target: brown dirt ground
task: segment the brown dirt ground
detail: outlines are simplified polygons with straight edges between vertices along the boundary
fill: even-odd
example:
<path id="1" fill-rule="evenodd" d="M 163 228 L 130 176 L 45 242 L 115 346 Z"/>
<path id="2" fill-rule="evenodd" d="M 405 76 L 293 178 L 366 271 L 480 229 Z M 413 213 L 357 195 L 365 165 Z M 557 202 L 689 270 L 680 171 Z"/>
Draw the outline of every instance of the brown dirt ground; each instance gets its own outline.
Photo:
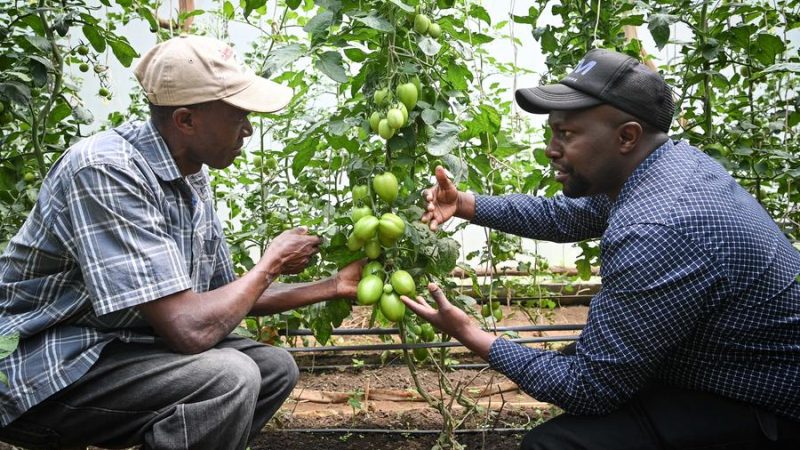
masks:
<path id="1" fill-rule="evenodd" d="M 315 393 L 345 393 L 356 401 L 352 403 L 318 403 L 305 400 L 289 400 L 251 446 L 251 450 L 323 448 L 334 450 L 340 449 L 393 450 L 401 447 L 405 450 L 430 449 L 436 441 L 437 434 L 403 434 L 408 430 L 442 430 L 443 417 L 424 401 L 401 401 L 369 400 L 369 392 L 382 389 L 400 393 L 413 392 L 415 386 L 409 370 L 403 362 L 401 351 L 393 351 L 382 354 L 362 352 L 294 353 L 299 365 L 303 370 L 293 397 Z M 502 393 L 480 398 L 478 410 L 469 410 L 453 402 L 448 405 L 452 415 L 463 422 L 460 429 L 487 429 L 482 433 L 459 434 L 457 440 L 468 449 L 517 449 L 524 432 L 491 432 L 490 428 L 509 429 L 529 428 L 557 413 L 557 409 L 536 400 L 517 390 L 509 390 Z M 507 326 L 531 324 L 566 324 L 585 323 L 588 308 L 584 306 L 561 307 L 551 311 L 527 314 L 518 308 L 503 305 L 504 319 L 499 325 Z M 476 393 L 490 385 L 509 385 L 509 379 L 490 369 L 461 369 L 447 372 L 446 377 L 452 386 Z M 435 395 L 440 392 L 439 374 L 429 362 L 417 371 L 419 381 L 426 390 Z M 354 345 L 387 342 L 399 342 L 397 338 L 387 341 L 375 336 L 335 336 L 333 344 L 338 345 Z M 358 307 L 342 327 L 357 328 L 367 327 L 369 320 L 369 308 Z M 452 348 L 449 357 L 461 363 L 481 363 L 474 355 L 462 348 Z M 568 331 L 518 333 L 523 337 L 548 335 L 561 336 L 578 334 Z M 401 433 L 383 434 L 343 431 L 368 429 L 393 430 Z M 335 370 L 310 370 L 316 366 L 339 365 Z M 542 344 L 555 350 L 567 342 Z M 0 450 L 16 449 L 0 442 Z M 326 429 L 343 429 L 338 432 L 319 432 Z M 295 345 L 305 345 L 298 339 Z M 314 345 L 312 338 L 307 345 Z"/>

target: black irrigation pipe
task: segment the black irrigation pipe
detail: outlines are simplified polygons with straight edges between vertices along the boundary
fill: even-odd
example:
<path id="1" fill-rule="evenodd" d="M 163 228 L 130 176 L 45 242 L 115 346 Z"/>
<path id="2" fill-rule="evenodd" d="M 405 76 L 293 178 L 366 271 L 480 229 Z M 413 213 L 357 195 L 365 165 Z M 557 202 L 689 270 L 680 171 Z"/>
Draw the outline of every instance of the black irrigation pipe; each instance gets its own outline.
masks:
<path id="1" fill-rule="evenodd" d="M 417 348 L 428 348 L 459 347 L 464 345 L 457 341 L 455 342 L 441 342 L 423 343 L 401 344 L 384 344 L 362 345 L 334 346 L 308 347 L 284 347 L 287 351 L 292 353 L 301 352 L 323 352 L 346 351 L 360 351 L 364 350 L 369 351 L 400 350 L 411 350 Z M 574 335 L 568 336 L 553 336 L 547 337 L 525 338 L 509 339 L 510 341 L 522 344 L 528 343 L 560 342 L 577 340 L 578 337 Z"/>
<path id="2" fill-rule="evenodd" d="M 322 371 L 341 371 L 347 369 L 362 369 L 366 368 L 370 369 L 377 368 L 383 368 L 389 366 L 405 366 L 405 362 L 400 363 L 387 363 L 385 364 L 369 363 L 362 364 L 356 367 L 352 364 L 331 365 L 299 366 L 299 370 L 307 372 Z M 467 363 L 465 364 L 456 364 L 448 365 L 447 368 L 455 370 L 480 370 L 490 367 L 489 364 L 483 363 Z"/>
<path id="3" fill-rule="evenodd" d="M 441 434 L 443 430 L 429 429 L 399 430 L 393 429 L 346 428 L 321 428 L 317 429 L 309 428 L 293 428 L 291 429 L 285 429 L 271 430 L 266 433 L 333 433 L 356 434 L 401 434 L 422 435 Z M 530 431 L 529 429 L 523 428 L 488 428 L 486 429 L 459 429 L 455 430 L 455 434 L 501 433 L 518 433 Z"/>
<path id="4" fill-rule="evenodd" d="M 500 332 L 515 331 L 578 331 L 584 328 L 585 324 L 567 324 L 563 325 L 538 325 L 516 326 L 508 326 L 485 329 L 487 331 L 496 331 Z M 331 335 L 341 335 L 345 336 L 354 335 L 395 335 L 399 334 L 399 328 L 337 328 L 332 331 Z M 277 334 L 287 336 L 308 336 L 313 335 L 313 331 L 306 329 L 280 329 Z"/>

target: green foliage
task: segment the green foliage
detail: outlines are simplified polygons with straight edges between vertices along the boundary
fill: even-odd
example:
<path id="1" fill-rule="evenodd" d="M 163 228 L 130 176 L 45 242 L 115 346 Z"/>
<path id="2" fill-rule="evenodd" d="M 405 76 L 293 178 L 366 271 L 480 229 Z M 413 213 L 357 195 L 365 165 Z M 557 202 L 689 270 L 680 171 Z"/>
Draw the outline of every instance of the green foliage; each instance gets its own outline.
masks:
<path id="1" fill-rule="evenodd" d="M 116 27 L 128 21 L 112 16 L 102 20 L 96 16 L 100 5 L 83 2 L 58 2 L 42 0 L 38 2 L 16 2 L 0 12 L 0 129 L 0 249 L 4 248 L 7 242 L 23 222 L 37 195 L 39 183 L 51 165 L 66 148 L 82 136 L 81 128 L 94 120 L 92 114 L 85 106 L 76 74 L 82 65 L 95 68 L 92 73 L 100 79 L 102 92 L 111 94 L 104 54 L 110 50 L 123 66 L 129 66 L 137 53 L 123 36 L 116 34 Z M 119 4 L 125 9 L 126 2 L 120 0 Z"/>

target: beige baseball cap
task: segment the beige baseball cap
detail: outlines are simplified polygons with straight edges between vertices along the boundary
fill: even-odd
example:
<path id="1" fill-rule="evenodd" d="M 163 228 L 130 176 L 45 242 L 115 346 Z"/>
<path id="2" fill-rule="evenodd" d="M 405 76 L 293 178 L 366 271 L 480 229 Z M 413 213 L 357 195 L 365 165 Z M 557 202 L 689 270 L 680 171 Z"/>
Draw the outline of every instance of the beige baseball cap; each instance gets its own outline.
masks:
<path id="1" fill-rule="evenodd" d="M 183 35 L 160 43 L 143 55 L 134 72 L 151 104 L 163 106 L 183 106 L 219 100 L 247 111 L 268 113 L 277 111 L 285 107 L 291 100 L 293 93 L 291 89 L 256 75 L 248 68 L 238 62 L 234 50 L 228 45 L 216 39 L 203 36 Z"/>

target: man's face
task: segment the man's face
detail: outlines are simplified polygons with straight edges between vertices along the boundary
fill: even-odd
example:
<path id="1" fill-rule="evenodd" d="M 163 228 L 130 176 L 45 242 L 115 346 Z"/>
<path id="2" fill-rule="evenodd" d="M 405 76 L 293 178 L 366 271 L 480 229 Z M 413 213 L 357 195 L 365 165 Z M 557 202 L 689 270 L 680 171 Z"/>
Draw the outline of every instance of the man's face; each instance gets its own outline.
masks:
<path id="1" fill-rule="evenodd" d="M 203 105 L 193 110 L 193 118 L 196 122 L 197 126 L 188 157 L 196 164 L 204 164 L 217 169 L 229 167 L 240 153 L 245 139 L 253 134 L 253 130 L 248 118 L 249 112 L 235 107 L 221 101 L 215 101 Z"/>
<path id="2" fill-rule="evenodd" d="M 556 175 L 556 181 L 562 183 L 564 195 L 575 198 L 600 194 L 606 194 L 615 199 L 624 183 L 619 146 L 618 126 L 611 123 L 616 114 L 612 107 L 604 105 L 587 109 L 574 111 L 550 111 L 548 122 L 552 130 L 552 137 L 546 149 L 546 156 L 551 159 L 551 166 Z"/>

